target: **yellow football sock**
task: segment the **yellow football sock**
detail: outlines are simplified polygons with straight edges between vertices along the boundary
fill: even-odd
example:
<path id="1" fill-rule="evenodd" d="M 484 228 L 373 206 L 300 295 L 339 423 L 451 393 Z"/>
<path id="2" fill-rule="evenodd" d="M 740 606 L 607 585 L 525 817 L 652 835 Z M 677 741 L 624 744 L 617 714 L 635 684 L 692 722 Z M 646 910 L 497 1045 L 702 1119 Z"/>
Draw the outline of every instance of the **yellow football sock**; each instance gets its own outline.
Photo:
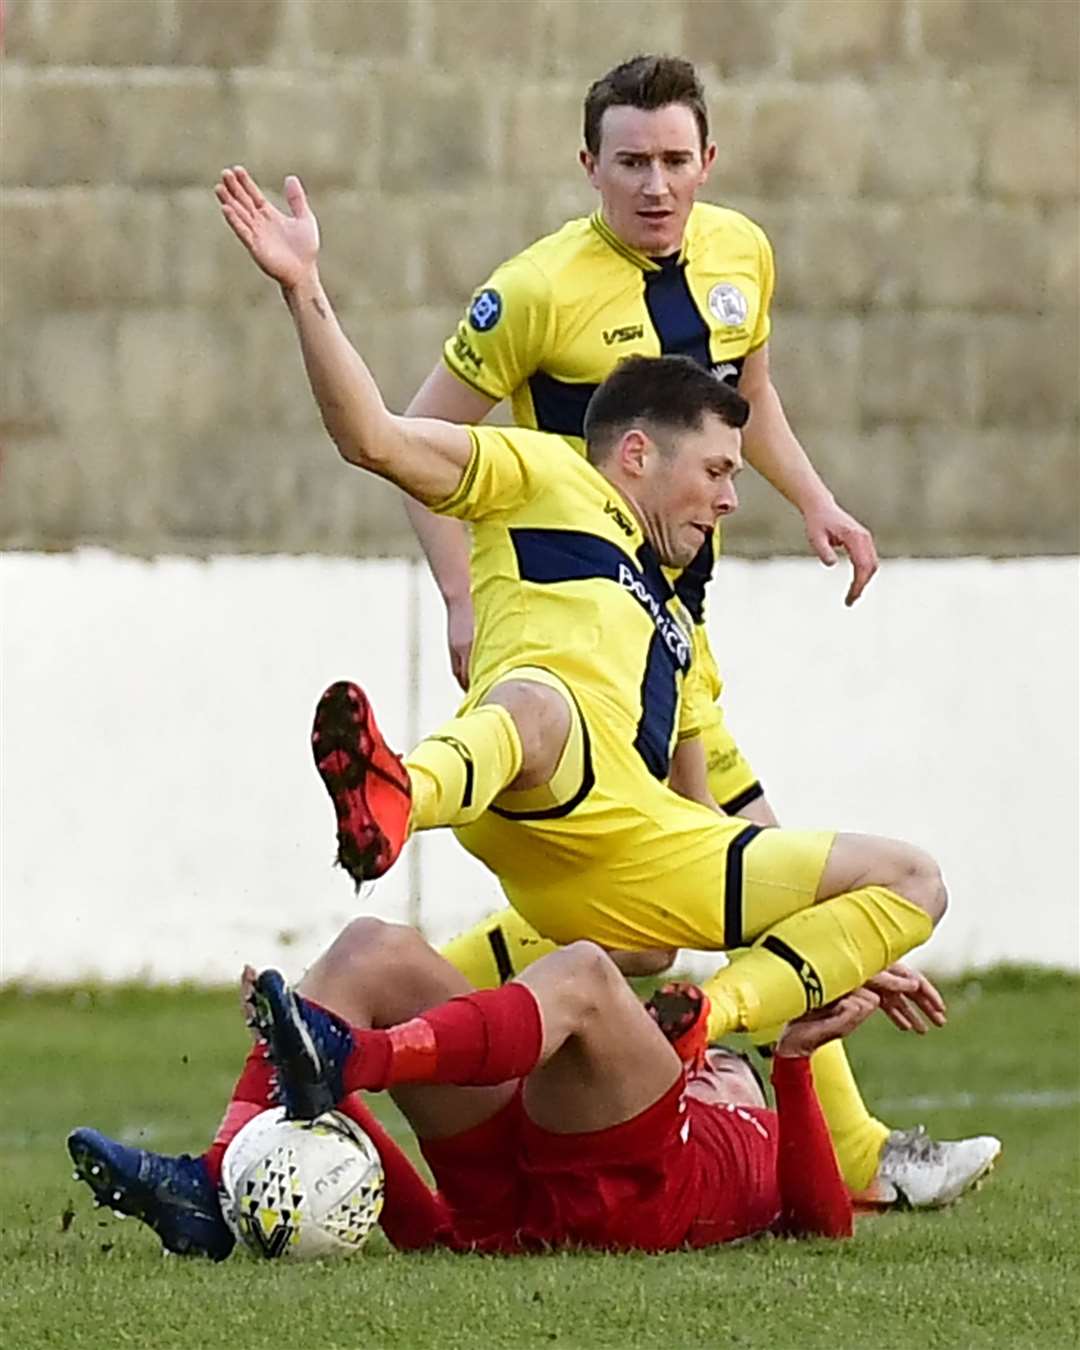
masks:
<path id="1" fill-rule="evenodd" d="M 541 957 L 558 949 L 556 944 L 543 938 L 514 910 L 509 907 L 486 918 L 442 947 L 439 952 L 478 989 L 497 987 L 505 983 Z"/>
<path id="2" fill-rule="evenodd" d="M 931 936 L 933 926 L 926 912 L 885 887 L 870 886 L 819 903 L 788 917 L 761 935 L 750 951 L 719 972 L 703 986 L 710 999 L 709 1037 L 716 1040 L 735 1031 L 755 1031 L 795 1018 L 852 990 Z"/>
<path id="3" fill-rule="evenodd" d="M 412 788 L 412 809 L 410 827 L 412 831 L 473 823 L 520 772 L 523 751 L 517 729 L 510 712 L 499 704 L 484 704 L 453 720 L 422 741 L 404 760 Z"/>

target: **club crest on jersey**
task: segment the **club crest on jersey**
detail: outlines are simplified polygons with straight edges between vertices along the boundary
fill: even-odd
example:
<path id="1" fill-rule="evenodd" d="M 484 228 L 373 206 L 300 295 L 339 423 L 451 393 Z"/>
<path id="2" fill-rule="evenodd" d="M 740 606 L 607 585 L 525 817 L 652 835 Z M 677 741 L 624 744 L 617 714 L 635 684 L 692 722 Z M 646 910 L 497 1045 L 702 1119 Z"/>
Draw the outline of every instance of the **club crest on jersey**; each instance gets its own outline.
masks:
<path id="1" fill-rule="evenodd" d="M 729 283 L 718 283 L 710 289 L 707 299 L 708 308 L 713 317 L 728 327 L 739 327 L 745 322 L 749 308 L 747 299 L 738 287 Z"/>
<path id="2" fill-rule="evenodd" d="M 501 316 L 503 307 L 501 297 L 495 289 L 490 287 L 482 290 L 473 298 L 468 311 L 468 323 L 478 332 L 488 332 L 496 326 Z"/>
<path id="3" fill-rule="evenodd" d="M 734 362 L 727 361 L 714 363 L 711 368 L 711 372 L 715 378 L 734 387 L 738 386 L 739 368 Z"/>

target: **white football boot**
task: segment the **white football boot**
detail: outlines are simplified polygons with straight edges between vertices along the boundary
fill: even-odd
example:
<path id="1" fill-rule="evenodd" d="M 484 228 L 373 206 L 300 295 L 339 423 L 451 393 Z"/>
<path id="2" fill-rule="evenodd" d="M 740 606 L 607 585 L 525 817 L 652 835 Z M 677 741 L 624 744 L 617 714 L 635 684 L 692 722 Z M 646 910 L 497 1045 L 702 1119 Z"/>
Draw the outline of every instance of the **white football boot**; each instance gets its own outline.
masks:
<path id="1" fill-rule="evenodd" d="M 954 1141 L 934 1141 L 921 1125 L 907 1130 L 891 1132 L 883 1147 L 877 1173 L 869 1188 L 854 1197 L 856 1205 L 875 1209 L 894 1208 L 928 1209 L 946 1207 L 980 1182 L 992 1168 L 1001 1151 L 1001 1141 L 992 1136 L 980 1136 Z"/>

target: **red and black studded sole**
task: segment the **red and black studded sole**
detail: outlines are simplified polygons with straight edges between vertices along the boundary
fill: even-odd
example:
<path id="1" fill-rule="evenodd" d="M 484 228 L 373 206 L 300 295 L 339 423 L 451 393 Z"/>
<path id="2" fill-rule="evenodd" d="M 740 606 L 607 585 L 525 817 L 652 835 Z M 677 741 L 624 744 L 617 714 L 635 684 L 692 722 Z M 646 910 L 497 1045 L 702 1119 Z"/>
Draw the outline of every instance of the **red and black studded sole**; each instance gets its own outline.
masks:
<path id="1" fill-rule="evenodd" d="M 684 1062 L 694 1063 L 702 1056 L 707 1045 L 706 1025 L 708 1010 L 708 1002 L 702 990 L 692 983 L 674 982 L 663 986 L 652 995 L 645 1005 L 649 1014 Z"/>
<path id="2" fill-rule="evenodd" d="M 369 700 L 357 685 L 340 681 L 329 687 L 318 703 L 311 737 L 316 767 L 331 798 L 337 819 L 338 861 L 357 886 L 383 875 L 396 859 L 407 836 L 411 794 L 408 777 L 400 758 L 389 749 L 379 732 Z"/>

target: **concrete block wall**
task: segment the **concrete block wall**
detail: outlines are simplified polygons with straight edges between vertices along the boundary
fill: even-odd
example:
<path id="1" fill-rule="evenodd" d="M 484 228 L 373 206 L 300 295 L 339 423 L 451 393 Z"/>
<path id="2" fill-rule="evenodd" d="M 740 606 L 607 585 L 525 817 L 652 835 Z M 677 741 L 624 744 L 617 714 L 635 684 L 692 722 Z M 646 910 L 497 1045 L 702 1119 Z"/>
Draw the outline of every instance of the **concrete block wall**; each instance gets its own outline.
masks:
<path id="1" fill-rule="evenodd" d="M 576 164 L 582 93 L 595 75 L 638 49 L 689 54 L 708 84 L 719 160 L 707 194 L 755 216 L 772 235 L 779 267 L 772 356 L 778 385 L 809 450 L 841 498 L 872 525 L 885 552 L 928 555 L 1065 553 L 1078 551 L 1078 16 L 1073 0 L 434 0 L 8 0 L 3 87 L 0 546 L 60 550 L 88 542 L 134 553 L 301 552 L 397 554 L 413 547 L 393 492 L 342 467 L 318 423 L 280 303 L 219 222 L 211 187 L 222 165 L 242 160 L 269 186 L 291 170 L 303 175 L 324 226 L 326 282 L 393 406 L 401 407 L 429 369 L 469 292 L 495 262 L 594 202 Z M 730 545 L 746 555 L 801 550 L 799 522 L 764 484 L 749 484 Z"/>

